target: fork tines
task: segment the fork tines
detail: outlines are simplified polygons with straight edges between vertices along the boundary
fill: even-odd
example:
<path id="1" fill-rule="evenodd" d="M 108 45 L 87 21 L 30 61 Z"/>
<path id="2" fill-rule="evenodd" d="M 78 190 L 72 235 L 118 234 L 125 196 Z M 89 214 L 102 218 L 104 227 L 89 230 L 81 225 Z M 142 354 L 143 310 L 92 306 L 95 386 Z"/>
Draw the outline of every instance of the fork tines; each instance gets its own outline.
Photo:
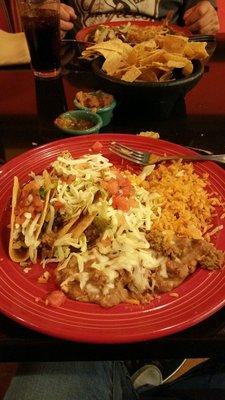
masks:
<path id="1" fill-rule="evenodd" d="M 143 156 L 144 154 L 143 153 L 136 150 L 134 150 L 128 147 L 123 145 L 116 142 L 111 142 L 109 146 L 109 150 L 113 153 L 122 157 L 130 161 L 136 162 L 136 163 L 140 164 L 144 164 Z"/>

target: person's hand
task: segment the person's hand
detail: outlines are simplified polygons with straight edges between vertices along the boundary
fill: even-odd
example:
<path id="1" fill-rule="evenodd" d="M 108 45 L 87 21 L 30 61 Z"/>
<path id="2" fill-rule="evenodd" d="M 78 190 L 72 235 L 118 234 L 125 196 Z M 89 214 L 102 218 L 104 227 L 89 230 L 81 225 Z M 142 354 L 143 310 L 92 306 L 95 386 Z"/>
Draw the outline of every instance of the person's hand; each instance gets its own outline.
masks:
<path id="1" fill-rule="evenodd" d="M 61 37 L 63 38 L 67 32 L 68 31 L 72 29 L 74 24 L 73 24 L 76 18 L 76 15 L 73 8 L 67 5 L 62 3 L 61 5 L 60 3 L 60 25 Z"/>
<path id="2" fill-rule="evenodd" d="M 200 1 L 200 2 L 186 11 L 183 18 L 186 26 L 190 31 L 194 33 L 209 34 L 214 34 L 218 32 L 219 28 L 219 22 L 217 12 L 209 1 Z"/>

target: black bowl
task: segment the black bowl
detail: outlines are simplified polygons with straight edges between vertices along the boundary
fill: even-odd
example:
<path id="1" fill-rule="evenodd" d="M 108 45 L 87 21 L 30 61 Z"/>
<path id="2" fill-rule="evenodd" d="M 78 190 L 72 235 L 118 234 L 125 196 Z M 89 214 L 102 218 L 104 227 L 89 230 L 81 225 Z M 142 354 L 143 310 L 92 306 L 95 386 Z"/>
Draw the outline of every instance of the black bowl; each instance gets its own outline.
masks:
<path id="1" fill-rule="evenodd" d="M 92 61 L 91 66 L 97 82 L 97 86 L 104 91 L 113 94 L 118 101 L 118 105 L 121 110 L 120 114 L 124 116 L 127 111 L 129 116 L 133 115 L 133 113 L 141 119 L 146 116 L 150 119 L 157 119 L 161 120 L 168 119 L 177 107 L 177 103 L 184 99 L 186 93 L 194 87 L 202 77 L 204 70 L 204 65 L 198 60 L 193 60 L 193 73 L 186 77 L 181 77 L 178 69 L 173 72 L 176 77 L 176 80 L 165 82 L 136 82 L 130 83 L 107 75 L 101 68 L 104 61 L 104 57 L 98 57 Z M 119 113 L 118 106 L 117 108 L 117 113 Z"/>
<path id="2" fill-rule="evenodd" d="M 92 61 L 92 69 L 96 77 L 98 82 L 102 89 L 115 95 L 134 97 L 139 96 L 139 101 L 142 98 L 159 102 L 160 101 L 164 101 L 169 98 L 178 98 L 183 96 L 195 86 L 202 77 L 204 70 L 203 64 L 198 60 L 194 60 L 193 63 L 194 68 L 193 73 L 186 77 L 179 77 L 179 72 L 177 69 L 175 72 L 176 79 L 172 81 L 162 82 L 127 82 L 107 75 L 102 69 L 102 65 L 104 61 L 103 57 L 98 57 Z"/>

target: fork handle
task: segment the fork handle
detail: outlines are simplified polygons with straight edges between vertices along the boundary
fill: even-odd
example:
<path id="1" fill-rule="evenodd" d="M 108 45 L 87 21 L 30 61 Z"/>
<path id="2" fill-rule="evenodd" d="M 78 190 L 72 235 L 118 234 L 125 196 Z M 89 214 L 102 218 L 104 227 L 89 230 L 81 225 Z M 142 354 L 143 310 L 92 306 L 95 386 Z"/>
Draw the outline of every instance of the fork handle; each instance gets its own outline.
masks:
<path id="1" fill-rule="evenodd" d="M 189 36 L 189 41 L 208 42 L 215 42 L 216 40 L 216 36 L 214 35 L 200 34 L 197 34 Z"/>
<path id="2" fill-rule="evenodd" d="M 158 161 L 167 160 L 177 160 L 181 159 L 183 160 L 192 161 L 197 160 L 202 161 L 206 160 L 210 161 L 214 161 L 219 162 L 225 164 L 225 154 L 214 155 L 214 154 L 212 155 L 200 155 L 192 156 L 194 155 L 186 156 L 180 155 L 172 156 L 168 156 L 159 158 Z"/>

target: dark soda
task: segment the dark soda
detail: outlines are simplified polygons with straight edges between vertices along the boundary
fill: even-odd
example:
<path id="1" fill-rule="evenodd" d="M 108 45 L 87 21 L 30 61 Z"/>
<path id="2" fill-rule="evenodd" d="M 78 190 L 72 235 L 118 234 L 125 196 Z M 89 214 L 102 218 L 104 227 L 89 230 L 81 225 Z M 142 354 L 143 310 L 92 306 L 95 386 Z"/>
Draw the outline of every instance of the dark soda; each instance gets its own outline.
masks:
<path id="1" fill-rule="evenodd" d="M 55 10 L 43 9 L 35 10 L 35 15 L 30 14 L 26 14 L 22 15 L 22 21 L 29 48 L 31 59 L 31 63 L 34 71 L 41 72 L 49 72 L 60 69 L 60 39 L 59 16 L 58 12 Z"/>

